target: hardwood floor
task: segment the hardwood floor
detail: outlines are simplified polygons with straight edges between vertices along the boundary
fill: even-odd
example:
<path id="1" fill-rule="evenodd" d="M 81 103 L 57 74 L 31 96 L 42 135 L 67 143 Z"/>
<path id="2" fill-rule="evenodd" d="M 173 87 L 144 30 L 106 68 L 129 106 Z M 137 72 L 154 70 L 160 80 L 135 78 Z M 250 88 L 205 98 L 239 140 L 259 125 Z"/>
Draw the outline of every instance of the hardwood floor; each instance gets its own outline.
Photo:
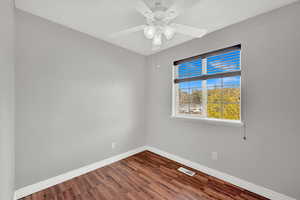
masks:
<path id="1" fill-rule="evenodd" d="M 190 177 L 176 170 L 183 165 L 170 160 L 148 151 L 145 151 L 125 159 L 83 175 L 31 195 L 21 200 L 113 200 L 146 200 L 150 199 L 165 200 L 267 200 L 265 198 L 233 185 L 208 175 L 196 170 L 190 169 L 197 173 L 194 177 Z"/>

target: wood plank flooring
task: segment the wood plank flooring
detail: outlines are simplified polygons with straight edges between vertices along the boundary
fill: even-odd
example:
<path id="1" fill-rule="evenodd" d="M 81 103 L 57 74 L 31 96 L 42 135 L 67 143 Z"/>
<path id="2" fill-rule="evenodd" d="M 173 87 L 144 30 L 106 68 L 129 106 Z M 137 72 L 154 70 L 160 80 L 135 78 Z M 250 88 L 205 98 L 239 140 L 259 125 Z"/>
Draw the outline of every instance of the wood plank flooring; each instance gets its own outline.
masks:
<path id="1" fill-rule="evenodd" d="M 245 200 L 264 200 L 268 199 L 208 175 L 196 170 L 190 169 L 197 173 L 193 178 L 177 171 L 178 167 L 183 167 L 191 169 L 178 163 L 148 151 L 145 151 L 125 159 L 83 175 L 23 198 L 22 200 L 155 200 Z"/>

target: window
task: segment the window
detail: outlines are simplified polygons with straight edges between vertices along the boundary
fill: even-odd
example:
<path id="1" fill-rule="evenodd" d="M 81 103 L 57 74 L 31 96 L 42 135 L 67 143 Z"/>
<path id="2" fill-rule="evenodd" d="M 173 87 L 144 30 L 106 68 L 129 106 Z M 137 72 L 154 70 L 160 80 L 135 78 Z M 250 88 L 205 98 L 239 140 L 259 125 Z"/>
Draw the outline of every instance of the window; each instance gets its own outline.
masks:
<path id="1" fill-rule="evenodd" d="M 227 48 L 189 58 L 174 62 L 173 78 L 173 115 L 176 117 L 191 117 L 209 119 L 216 119 L 241 121 L 241 62 L 241 45 L 237 45 L 232 47 Z"/>

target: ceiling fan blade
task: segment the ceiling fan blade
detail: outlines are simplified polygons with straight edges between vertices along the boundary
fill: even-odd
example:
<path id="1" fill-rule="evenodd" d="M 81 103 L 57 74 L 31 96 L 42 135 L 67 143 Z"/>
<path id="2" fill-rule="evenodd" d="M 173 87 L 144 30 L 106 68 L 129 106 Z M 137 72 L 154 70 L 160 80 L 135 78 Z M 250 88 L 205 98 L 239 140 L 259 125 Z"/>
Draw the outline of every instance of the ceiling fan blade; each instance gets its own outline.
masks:
<path id="1" fill-rule="evenodd" d="M 152 19 L 154 18 L 154 14 L 153 12 L 146 4 L 143 0 L 138 0 L 136 7 L 136 10 L 148 19 Z"/>
<path id="2" fill-rule="evenodd" d="M 127 29 L 124 30 L 116 33 L 111 34 L 110 37 L 114 38 L 119 37 L 130 34 L 136 32 L 144 30 L 144 27 L 145 29 L 146 25 L 141 25 L 139 26 L 138 26 Z"/>
<path id="3" fill-rule="evenodd" d="M 175 3 L 166 11 L 167 17 L 165 17 L 169 20 L 171 20 L 175 18 L 184 11 L 185 5 L 185 0 L 175 0 Z"/>
<path id="4" fill-rule="evenodd" d="M 181 34 L 190 36 L 194 37 L 199 38 L 203 37 L 207 32 L 207 30 L 205 29 L 200 29 L 184 25 L 180 24 L 175 24 L 175 23 L 171 25 L 175 29 L 177 33 L 181 33 Z"/>

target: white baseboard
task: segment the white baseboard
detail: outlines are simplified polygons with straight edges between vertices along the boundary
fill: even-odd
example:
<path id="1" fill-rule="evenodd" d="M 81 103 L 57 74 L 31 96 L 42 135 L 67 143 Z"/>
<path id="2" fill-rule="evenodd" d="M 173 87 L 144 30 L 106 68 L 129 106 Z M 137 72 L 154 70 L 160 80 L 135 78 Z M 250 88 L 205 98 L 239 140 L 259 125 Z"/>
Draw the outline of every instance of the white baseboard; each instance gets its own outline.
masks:
<path id="1" fill-rule="evenodd" d="M 213 169 L 207 167 L 191 161 L 180 157 L 169 153 L 158 149 L 156 148 L 147 146 L 146 149 L 154 153 L 158 154 L 162 156 L 170 159 L 187 166 L 203 172 L 207 174 L 228 182 L 252 192 L 273 200 L 296 200 L 296 199 L 277 192 L 252 183 L 230 175 Z"/>
<path id="2" fill-rule="evenodd" d="M 25 187 L 19 189 L 15 191 L 15 198 L 16 200 L 27 196 L 39 191 L 43 190 L 47 188 L 63 182 L 64 182 L 73 178 L 105 166 L 123 159 L 143 151 L 146 150 L 146 147 L 139 147 L 139 148 L 120 154 L 103 160 L 71 171 L 57 176 Z"/>
<path id="3" fill-rule="evenodd" d="M 140 152 L 147 150 L 165 157 L 187 166 L 203 172 L 207 174 L 223 180 L 240 187 L 273 200 L 296 200 L 296 199 L 285 195 L 257 185 L 233 176 L 227 174 L 207 167 L 199 164 L 180 157 L 158 149 L 153 147 L 147 146 L 141 147 L 112 157 L 92 164 L 60 175 L 37 183 L 32 185 L 27 186 L 19 189 L 15 191 L 15 200 L 19 199 L 37 192 L 60 183 L 64 182 L 73 178 L 89 172 L 102 167 L 123 159 Z"/>

